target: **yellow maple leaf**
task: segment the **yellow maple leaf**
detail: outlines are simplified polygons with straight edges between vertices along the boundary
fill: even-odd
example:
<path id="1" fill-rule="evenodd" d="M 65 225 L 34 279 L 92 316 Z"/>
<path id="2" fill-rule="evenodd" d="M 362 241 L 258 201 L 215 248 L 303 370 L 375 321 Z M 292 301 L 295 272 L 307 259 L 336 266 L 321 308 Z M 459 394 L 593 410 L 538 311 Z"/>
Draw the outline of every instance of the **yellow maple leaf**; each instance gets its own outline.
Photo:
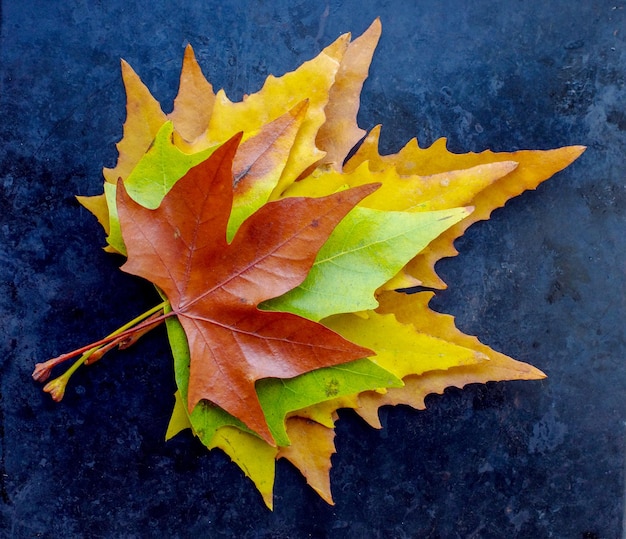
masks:
<path id="1" fill-rule="evenodd" d="M 465 203 L 474 206 L 474 213 L 443 233 L 413 260 L 407 266 L 406 270 L 427 287 L 446 288 L 446 284 L 435 274 L 434 264 L 442 258 L 457 255 L 453 242 L 472 224 L 480 220 L 488 219 L 493 210 L 504 205 L 506 201 L 530 189 L 534 189 L 542 182 L 566 167 L 579 157 L 586 148 L 582 146 L 572 146 L 550 150 L 525 150 L 508 153 L 496 153 L 488 150 L 480 153 L 455 154 L 446 150 L 446 138 L 441 138 L 428 148 L 422 149 L 414 138 L 397 154 L 381 156 L 378 151 L 380 129 L 380 125 L 371 131 L 352 158 L 346 163 L 345 172 L 351 172 L 367 161 L 371 170 L 378 171 L 394 167 L 398 174 L 405 176 L 418 175 L 422 176 L 443 175 L 451 171 L 457 171 L 491 163 L 514 162 L 518 164 L 499 179 L 487 185 Z M 442 184 L 438 198 L 440 204 L 445 202 L 450 184 Z"/>
<path id="2" fill-rule="evenodd" d="M 432 335 L 428 330 L 419 333 L 413 325 L 400 322 L 394 314 L 381 314 L 374 311 L 367 311 L 363 317 L 349 314 L 337 315 L 324 319 L 322 323 L 356 344 L 374 350 L 377 354 L 369 359 L 401 379 L 411 374 L 418 374 L 433 370 L 443 370 L 460 365 L 473 365 L 488 359 L 486 355 L 479 351 L 461 346 L 447 340 Z"/>
<path id="3" fill-rule="evenodd" d="M 207 131 L 203 136 L 207 147 L 225 140 L 239 132 L 244 132 L 243 141 L 257 132 L 266 124 L 274 120 L 304 100 L 308 98 L 308 107 L 306 116 L 297 135 L 288 160 L 275 191 L 278 194 L 308 168 L 326 155 L 315 146 L 315 136 L 326 118 L 324 110 L 342 58 L 348 44 L 349 36 L 346 34 L 327 47 L 314 59 L 304 63 L 296 70 L 277 78 L 270 75 L 259 92 L 245 96 L 241 102 L 231 102 L 223 90 L 218 91 Z"/>
<path id="4" fill-rule="evenodd" d="M 381 428 L 378 418 L 378 410 L 380 406 L 391 404 L 406 404 L 418 409 L 424 408 L 424 397 L 431 393 L 442 393 L 445 388 L 454 386 L 461 388 L 470 383 L 486 383 L 490 381 L 519 380 L 529 380 L 545 378 L 545 374 L 531 365 L 513 359 L 486 346 L 475 337 L 466 335 L 457 329 L 452 316 L 435 312 L 427 306 L 434 293 L 424 292 L 409 295 L 393 292 L 385 292 L 378 296 L 380 306 L 377 310 L 382 313 L 393 313 L 401 321 L 412 325 L 419 331 L 426 331 L 431 335 L 482 354 L 489 360 L 470 364 L 453 366 L 445 370 L 434 370 L 403 378 L 405 386 L 401 388 L 391 388 L 384 394 L 369 392 L 359 394 L 359 405 L 356 409 L 359 414 L 374 427 Z"/>

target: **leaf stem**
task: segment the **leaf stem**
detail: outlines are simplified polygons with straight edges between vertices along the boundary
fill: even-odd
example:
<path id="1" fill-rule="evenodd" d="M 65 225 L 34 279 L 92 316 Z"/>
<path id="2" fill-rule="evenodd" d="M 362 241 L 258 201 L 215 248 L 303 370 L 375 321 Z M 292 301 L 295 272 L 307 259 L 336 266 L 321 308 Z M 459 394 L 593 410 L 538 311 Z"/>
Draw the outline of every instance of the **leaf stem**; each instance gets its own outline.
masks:
<path id="1" fill-rule="evenodd" d="M 169 302 L 166 300 L 136 317 L 102 339 L 68 353 L 60 355 L 45 362 L 36 364 L 32 377 L 37 381 L 43 382 L 48 379 L 54 367 L 74 357 L 81 355 L 79 359 L 60 377 L 50 382 L 44 387 L 44 391 L 50 392 L 55 400 L 61 400 L 64 393 L 60 392 L 60 398 L 56 399 L 54 391 L 59 392 L 57 386 L 63 385 L 63 392 L 70 375 L 81 365 L 88 362 L 89 358 L 98 351 L 103 349 L 107 344 L 114 341 L 120 344 L 125 344 L 125 339 L 130 338 L 139 332 L 144 333 L 161 322 L 173 312 L 163 313 L 164 309 L 169 306 Z"/>

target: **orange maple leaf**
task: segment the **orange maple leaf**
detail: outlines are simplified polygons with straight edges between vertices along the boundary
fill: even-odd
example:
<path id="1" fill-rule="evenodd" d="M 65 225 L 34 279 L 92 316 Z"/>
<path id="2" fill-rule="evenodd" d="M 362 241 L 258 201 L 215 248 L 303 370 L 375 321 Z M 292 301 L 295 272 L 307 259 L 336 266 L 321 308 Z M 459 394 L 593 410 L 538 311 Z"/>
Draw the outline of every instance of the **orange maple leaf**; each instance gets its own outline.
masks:
<path id="1" fill-rule="evenodd" d="M 377 188 L 375 184 L 348 190 L 323 198 L 294 198 L 268 203 L 244 222 L 230 244 L 226 241 L 226 230 L 233 198 L 232 162 L 240 139 L 238 135 L 215 151 L 210 158 L 189 171 L 170 191 L 156 210 L 147 209 L 132 200 L 119 180 L 117 202 L 124 241 L 128 250 L 128 260 L 121 269 L 151 281 L 164 292 L 185 331 L 189 343 L 191 362 L 187 405 L 190 412 L 201 399 L 208 399 L 242 421 L 269 442 L 273 443 L 255 389 L 255 381 L 266 377 L 290 378 L 318 368 L 335 365 L 371 355 L 371 350 L 353 344 L 329 329 L 290 313 L 264 312 L 256 308 L 260 302 L 283 294 L 303 281 L 314 262 L 317 252 L 337 224 L 354 205 Z"/>

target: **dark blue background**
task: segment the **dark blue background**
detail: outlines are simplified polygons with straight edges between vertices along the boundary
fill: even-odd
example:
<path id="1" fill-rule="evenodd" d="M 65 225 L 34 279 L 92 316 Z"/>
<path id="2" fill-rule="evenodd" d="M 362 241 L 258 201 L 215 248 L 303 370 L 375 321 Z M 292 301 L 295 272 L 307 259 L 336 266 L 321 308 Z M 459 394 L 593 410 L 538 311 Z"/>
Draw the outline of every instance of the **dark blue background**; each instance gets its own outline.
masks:
<path id="1" fill-rule="evenodd" d="M 622 534 L 626 440 L 625 275 L 626 145 L 626 11 L 624 1 L 362 1 L 84 1 L 4 0 L 1 5 L 0 222 L 0 529 L 4 537 L 471 538 L 616 538 Z M 363 93 L 360 126 L 367 128 L 383 123 L 383 150 L 395 151 L 416 134 L 423 147 L 446 135 L 452 151 L 509 150 L 585 144 L 589 149 L 572 167 L 493 214 L 492 220 L 473 226 L 457 244 L 461 255 L 437 266 L 450 288 L 435 300 L 435 308 L 456 315 L 459 327 L 497 349 L 542 368 L 549 376 L 545 381 L 488 384 L 428 397 L 429 410 L 420 412 L 401 407 L 381 410 L 385 429 L 376 432 L 351 413 L 341 413 L 332 478 L 336 506 L 329 507 L 312 492 L 289 463 L 278 463 L 274 513 L 267 512 L 251 483 L 219 452 L 208 453 L 188 434 L 163 442 L 174 390 L 170 353 L 163 332 L 78 374 L 61 404 L 54 404 L 29 377 L 35 363 L 98 338 L 156 302 L 152 287 L 117 270 L 120 260 L 101 251 L 103 236 L 94 218 L 76 203 L 73 195 L 102 192 L 101 167 L 114 165 L 126 109 L 118 58 L 129 61 L 167 111 L 172 108 L 184 46 L 191 42 L 208 79 L 234 99 L 258 90 L 267 75 L 291 71 L 345 31 L 358 35 L 379 15 L 384 32 Z"/>

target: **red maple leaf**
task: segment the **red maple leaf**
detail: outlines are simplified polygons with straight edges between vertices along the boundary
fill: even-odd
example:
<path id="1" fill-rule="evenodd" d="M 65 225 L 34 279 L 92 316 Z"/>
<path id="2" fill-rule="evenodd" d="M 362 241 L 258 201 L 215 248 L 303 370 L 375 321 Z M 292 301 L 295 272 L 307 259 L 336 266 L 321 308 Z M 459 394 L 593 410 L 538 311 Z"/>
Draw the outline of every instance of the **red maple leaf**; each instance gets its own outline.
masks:
<path id="1" fill-rule="evenodd" d="M 373 354 L 370 350 L 353 344 L 321 325 L 290 313 L 265 312 L 256 308 L 259 303 L 287 292 L 302 282 L 313 264 L 318 251 L 340 220 L 363 198 L 375 190 L 378 185 L 369 185 L 347 190 L 322 198 L 288 198 L 266 204 L 243 223 L 230 244 L 226 241 L 226 229 L 233 201 L 232 162 L 240 139 L 238 135 L 215 151 L 209 159 L 192 169 L 176 183 L 155 211 L 144 208 L 129 197 L 121 179 L 118 183 L 117 206 L 128 259 L 121 269 L 145 278 L 163 290 L 186 333 L 191 356 L 188 407 L 190 412 L 201 399 L 209 400 L 239 419 L 269 442 L 273 442 L 255 391 L 255 381 L 266 377 L 290 378 L 318 368 L 336 365 Z"/>

